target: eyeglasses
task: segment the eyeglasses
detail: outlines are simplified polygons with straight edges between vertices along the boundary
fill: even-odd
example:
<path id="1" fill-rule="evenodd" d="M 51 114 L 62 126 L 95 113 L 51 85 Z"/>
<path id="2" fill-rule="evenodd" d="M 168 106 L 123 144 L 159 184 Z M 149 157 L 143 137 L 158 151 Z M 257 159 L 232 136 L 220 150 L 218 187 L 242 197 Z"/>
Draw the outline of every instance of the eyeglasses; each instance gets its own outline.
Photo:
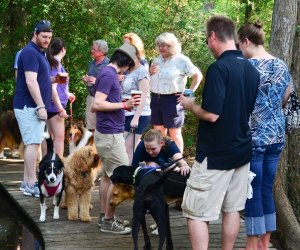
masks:
<path id="1" fill-rule="evenodd" d="M 170 47 L 170 45 L 163 43 L 165 44 L 157 44 L 158 49 L 159 48 Z"/>
<path id="2" fill-rule="evenodd" d="M 205 42 L 207 46 L 208 44 L 208 40 L 211 36 L 214 31 L 211 31 L 209 35 L 206 37 Z"/>

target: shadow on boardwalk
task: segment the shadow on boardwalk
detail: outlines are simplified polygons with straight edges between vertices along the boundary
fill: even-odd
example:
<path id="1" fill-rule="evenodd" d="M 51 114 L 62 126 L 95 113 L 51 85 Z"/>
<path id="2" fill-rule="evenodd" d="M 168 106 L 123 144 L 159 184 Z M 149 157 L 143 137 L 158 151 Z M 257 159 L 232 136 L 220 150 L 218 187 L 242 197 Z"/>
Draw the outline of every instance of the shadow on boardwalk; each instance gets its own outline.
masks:
<path id="1" fill-rule="evenodd" d="M 53 220 L 53 215 L 52 198 L 47 200 L 48 208 L 46 222 L 42 223 L 38 222 L 40 212 L 39 199 L 25 196 L 19 191 L 19 187 L 23 174 L 23 161 L 17 161 L 0 160 L 0 181 L 33 219 L 41 230 L 45 242 L 46 250 L 59 250 L 76 249 L 80 250 L 91 249 L 106 249 L 114 250 L 133 249 L 133 243 L 131 235 L 115 235 L 100 232 L 100 228 L 97 226 L 97 222 L 99 213 L 99 203 L 98 186 L 94 187 L 92 195 L 92 203 L 94 207 L 91 211 L 92 220 L 89 224 L 79 221 L 67 221 L 67 212 L 64 208 L 60 210 L 60 220 Z M 175 250 L 191 249 L 187 230 L 186 219 L 182 218 L 182 213 L 171 204 L 170 207 L 170 216 L 172 236 Z M 220 220 L 209 225 L 210 237 L 210 245 L 209 249 L 221 249 L 221 224 Z M 117 207 L 116 213 L 122 218 L 132 219 L 132 202 L 124 203 Z M 236 242 L 235 249 L 241 248 L 245 246 L 245 232 L 244 223 L 242 220 L 240 233 Z M 151 239 L 153 249 L 157 248 L 158 237 L 152 234 Z M 140 229 L 139 242 L 139 246 L 141 250 L 143 246 L 143 239 L 141 230 Z M 154 224 L 150 215 L 147 215 L 147 225 Z"/>

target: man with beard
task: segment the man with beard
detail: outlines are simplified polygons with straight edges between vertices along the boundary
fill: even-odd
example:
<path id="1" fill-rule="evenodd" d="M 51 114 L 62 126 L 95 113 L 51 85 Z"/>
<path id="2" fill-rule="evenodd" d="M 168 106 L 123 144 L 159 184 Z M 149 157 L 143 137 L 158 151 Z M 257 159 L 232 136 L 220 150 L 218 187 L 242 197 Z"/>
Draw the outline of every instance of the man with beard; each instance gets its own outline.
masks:
<path id="1" fill-rule="evenodd" d="M 39 190 L 37 186 L 36 165 L 38 149 L 43 139 L 43 134 L 47 117 L 47 109 L 50 105 L 52 90 L 50 74 L 50 67 L 45 55 L 45 51 L 49 46 L 52 36 L 52 31 L 50 22 L 46 20 L 41 20 L 35 26 L 33 36 L 31 40 L 22 51 L 19 57 L 18 64 L 18 71 L 16 87 L 13 104 L 14 110 L 25 147 L 24 156 L 24 178 L 20 189 L 23 190 L 25 195 L 39 197 Z"/>

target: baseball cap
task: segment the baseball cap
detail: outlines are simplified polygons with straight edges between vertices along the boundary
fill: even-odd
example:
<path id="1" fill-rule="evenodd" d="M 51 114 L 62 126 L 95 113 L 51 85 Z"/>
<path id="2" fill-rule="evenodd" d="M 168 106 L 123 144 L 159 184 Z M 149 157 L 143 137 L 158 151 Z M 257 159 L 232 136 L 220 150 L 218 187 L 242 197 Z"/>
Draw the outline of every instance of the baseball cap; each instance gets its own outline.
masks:
<path id="1" fill-rule="evenodd" d="M 39 33 L 40 32 L 51 32 L 53 31 L 51 27 L 51 23 L 47 20 L 42 20 L 38 22 L 35 26 L 34 31 Z"/>

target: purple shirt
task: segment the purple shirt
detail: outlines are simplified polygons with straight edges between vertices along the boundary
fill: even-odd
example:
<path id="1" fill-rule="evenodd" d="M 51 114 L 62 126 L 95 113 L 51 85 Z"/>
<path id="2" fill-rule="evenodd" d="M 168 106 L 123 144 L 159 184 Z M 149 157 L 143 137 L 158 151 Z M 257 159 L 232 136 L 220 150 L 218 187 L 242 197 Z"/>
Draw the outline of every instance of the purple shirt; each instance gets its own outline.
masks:
<path id="1" fill-rule="evenodd" d="M 69 86 L 69 82 L 63 84 L 59 84 L 58 82 L 56 89 L 61 103 L 64 108 L 66 107 L 68 100 Z M 57 68 L 55 68 L 55 67 L 50 70 L 50 76 L 56 76 L 58 72 L 66 72 L 64 68 L 60 62 Z M 55 104 L 53 100 L 51 100 L 51 105 L 49 109 L 46 111 L 53 112 L 58 112 L 58 109 Z"/>
<path id="2" fill-rule="evenodd" d="M 14 109 L 22 109 L 26 106 L 31 108 L 35 108 L 37 106 L 30 93 L 27 86 L 25 75 L 25 71 L 36 72 L 37 74 L 37 80 L 43 101 L 48 111 L 50 104 L 52 92 L 52 86 L 49 71 L 50 73 L 50 66 L 47 60 L 44 52 L 34 43 L 31 40 L 22 51 L 19 57 L 18 64 L 18 73 L 16 85 L 16 91 L 14 97 L 13 105 Z"/>
<path id="3" fill-rule="evenodd" d="M 109 66 L 105 66 L 100 72 L 97 77 L 95 85 L 96 92 L 101 92 L 107 95 L 106 101 L 113 103 L 121 103 L 121 87 L 117 76 L 117 72 L 114 67 Z M 125 124 L 125 115 L 123 109 L 117 109 L 119 110 L 107 111 L 97 111 L 96 114 L 97 121 L 96 122 L 96 127 L 97 131 L 103 134 L 115 134 L 124 132 Z"/>

